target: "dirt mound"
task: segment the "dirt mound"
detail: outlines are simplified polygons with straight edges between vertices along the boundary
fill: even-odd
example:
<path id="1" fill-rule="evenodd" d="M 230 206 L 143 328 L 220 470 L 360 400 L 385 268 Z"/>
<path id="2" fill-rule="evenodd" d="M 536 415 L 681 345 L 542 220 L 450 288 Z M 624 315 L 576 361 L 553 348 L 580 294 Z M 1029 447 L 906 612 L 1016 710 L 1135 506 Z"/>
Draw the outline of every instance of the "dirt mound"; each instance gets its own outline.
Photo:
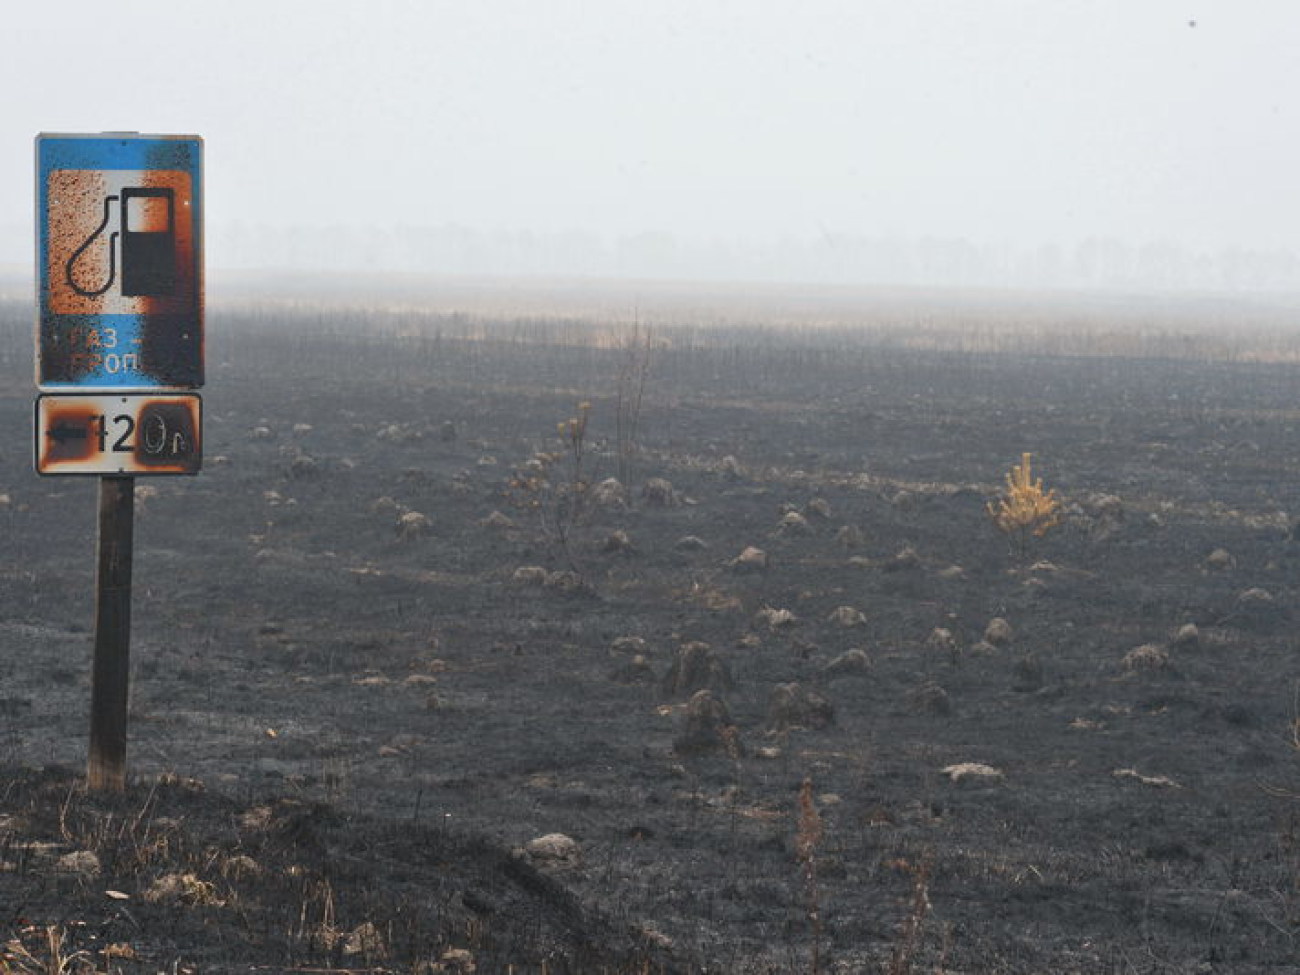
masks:
<path id="1" fill-rule="evenodd" d="M 137 785 L 119 797 L 88 796 L 70 771 L 3 767 L 4 812 L 0 819 L 0 902 L 9 905 L 0 934 L 11 956 L 23 949 L 41 964 L 50 964 L 55 942 L 64 959 L 82 951 L 84 960 L 128 971 L 232 971 L 267 966 L 297 970 L 356 968 L 401 971 L 424 970 L 446 957 L 471 958 L 479 972 L 546 966 L 550 972 L 670 972 L 682 968 L 640 933 L 584 907 L 561 883 L 535 869 L 527 858 L 486 839 L 408 817 L 403 821 L 344 813 L 328 805 L 289 797 L 267 797 L 244 804 L 183 780 Z M 98 865 L 92 872 L 61 867 L 72 856 Z"/>

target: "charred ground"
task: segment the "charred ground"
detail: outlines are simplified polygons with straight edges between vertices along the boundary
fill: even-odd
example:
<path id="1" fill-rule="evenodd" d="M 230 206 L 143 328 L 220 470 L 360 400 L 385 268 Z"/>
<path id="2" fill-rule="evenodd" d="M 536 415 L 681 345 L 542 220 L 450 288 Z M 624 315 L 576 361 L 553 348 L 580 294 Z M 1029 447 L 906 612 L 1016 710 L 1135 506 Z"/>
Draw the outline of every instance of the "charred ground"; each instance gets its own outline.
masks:
<path id="1" fill-rule="evenodd" d="M 7 559 L 0 571 L 0 923 L 27 943 L 51 924 L 105 967 L 458 969 L 467 951 L 482 971 L 811 971 L 813 946 L 825 971 L 1075 972 L 1276 971 L 1295 967 L 1300 888 L 1295 725 L 1298 484 L 1296 366 L 1205 355 L 1180 340 L 1123 355 L 914 348 L 899 336 L 760 329 L 660 329 L 646 386 L 626 505 L 585 503 L 558 546 L 552 495 L 520 496 L 510 482 L 539 452 L 565 454 L 556 426 L 590 403 L 584 471 L 593 483 L 615 474 L 617 391 L 627 352 L 585 324 L 394 313 L 365 322 L 325 307 L 291 310 L 271 305 L 212 314 L 204 474 L 194 479 L 139 481 L 130 793 L 119 801 L 83 796 L 76 782 L 87 744 L 94 484 L 29 474 L 31 393 L 26 361 L 7 360 L 0 429 Z M 991 527 L 984 508 L 1024 450 L 1066 501 L 1065 523 L 1017 554 Z M 734 735 L 687 735 L 689 687 L 666 685 L 683 647 L 706 643 Z M 810 780 L 819 825 L 813 887 L 798 861 L 799 791 Z M 578 858 L 550 862 L 520 851 L 531 838 L 556 831 L 578 842 Z M 830 702 L 834 715 L 781 711 L 793 682 Z M 641 494 L 653 477 L 672 482 L 670 505 Z M 733 564 L 747 545 L 766 551 L 765 570 Z M 959 763 L 981 763 L 1000 775 L 952 780 Z M 7 306 L 5 328 L 26 335 L 25 309 Z M 1010 623 L 1011 638 L 984 638 L 995 616 Z"/>

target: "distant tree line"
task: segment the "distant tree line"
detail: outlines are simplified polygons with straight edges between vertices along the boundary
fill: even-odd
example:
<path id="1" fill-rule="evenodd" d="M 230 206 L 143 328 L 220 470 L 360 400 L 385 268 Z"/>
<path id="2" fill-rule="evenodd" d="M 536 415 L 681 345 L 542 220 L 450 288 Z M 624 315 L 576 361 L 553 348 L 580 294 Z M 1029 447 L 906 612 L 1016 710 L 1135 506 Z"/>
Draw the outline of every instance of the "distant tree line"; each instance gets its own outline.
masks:
<path id="1" fill-rule="evenodd" d="M 540 275 L 939 286 L 1100 288 L 1133 291 L 1267 291 L 1300 289 L 1300 256 L 1290 251 L 1231 247 L 1197 250 L 1172 242 L 1127 243 L 1118 239 L 1093 237 L 1069 244 L 1048 243 L 1034 247 L 981 243 L 958 237 L 875 236 L 826 233 L 812 239 L 789 238 L 765 242 L 719 238 L 697 241 L 662 231 L 610 238 L 579 231 L 547 234 L 516 230 L 479 230 L 457 225 L 439 226 L 275 228 L 236 222 L 213 227 L 209 235 L 209 259 L 214 267 L 319 270 L 340 269 L 482 275 Z"/>

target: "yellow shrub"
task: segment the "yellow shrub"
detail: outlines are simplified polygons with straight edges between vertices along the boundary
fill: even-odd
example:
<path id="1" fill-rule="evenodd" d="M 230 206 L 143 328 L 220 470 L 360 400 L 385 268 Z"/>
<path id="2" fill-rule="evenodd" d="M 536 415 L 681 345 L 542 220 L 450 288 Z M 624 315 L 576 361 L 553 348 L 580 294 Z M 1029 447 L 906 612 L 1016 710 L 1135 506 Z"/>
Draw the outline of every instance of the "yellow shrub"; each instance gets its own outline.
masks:
<path id="1" fill-rule="evenodd" d="M 1054 489 L 1044 491 L 1041 478 L 1034 480 L 1031 474 L 1031 453 L 1022 453 L 1021 462 L 1006 475 L 1006 489 L 1001 497 L 987 505 L 987 511 L 995 526 L 1004 533 L 1017 538 L 1023 543 L 1028 534 L 1039 537 L 1060 523 L 1060 502 Z"/>

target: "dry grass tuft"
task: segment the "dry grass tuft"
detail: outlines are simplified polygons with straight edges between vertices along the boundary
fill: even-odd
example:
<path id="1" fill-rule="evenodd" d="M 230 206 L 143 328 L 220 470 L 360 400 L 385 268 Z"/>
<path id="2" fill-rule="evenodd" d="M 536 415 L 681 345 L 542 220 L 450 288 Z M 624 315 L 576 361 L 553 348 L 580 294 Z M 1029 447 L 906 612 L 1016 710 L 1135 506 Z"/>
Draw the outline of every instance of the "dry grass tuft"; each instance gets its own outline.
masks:
<path id="1" fill-rule="evenodd" d="M 144 900 L 149 903 L 176 903 L 191 906 L 219 906 L 223 903 L 218 896 L 214 885 L 201 879 L 192 873 L 171 873 L 158 878 L 142 895 Z"/>
<path id="2" fill-rule="evenodd" d="M 85 950 L 68 951 L 65 947 L 66 932 L 61 925 L 25 928 L 20 937 L 12 939 L 0 946 L 0 975 L 88 975 L 98 970 L 93 956 Z"/>

